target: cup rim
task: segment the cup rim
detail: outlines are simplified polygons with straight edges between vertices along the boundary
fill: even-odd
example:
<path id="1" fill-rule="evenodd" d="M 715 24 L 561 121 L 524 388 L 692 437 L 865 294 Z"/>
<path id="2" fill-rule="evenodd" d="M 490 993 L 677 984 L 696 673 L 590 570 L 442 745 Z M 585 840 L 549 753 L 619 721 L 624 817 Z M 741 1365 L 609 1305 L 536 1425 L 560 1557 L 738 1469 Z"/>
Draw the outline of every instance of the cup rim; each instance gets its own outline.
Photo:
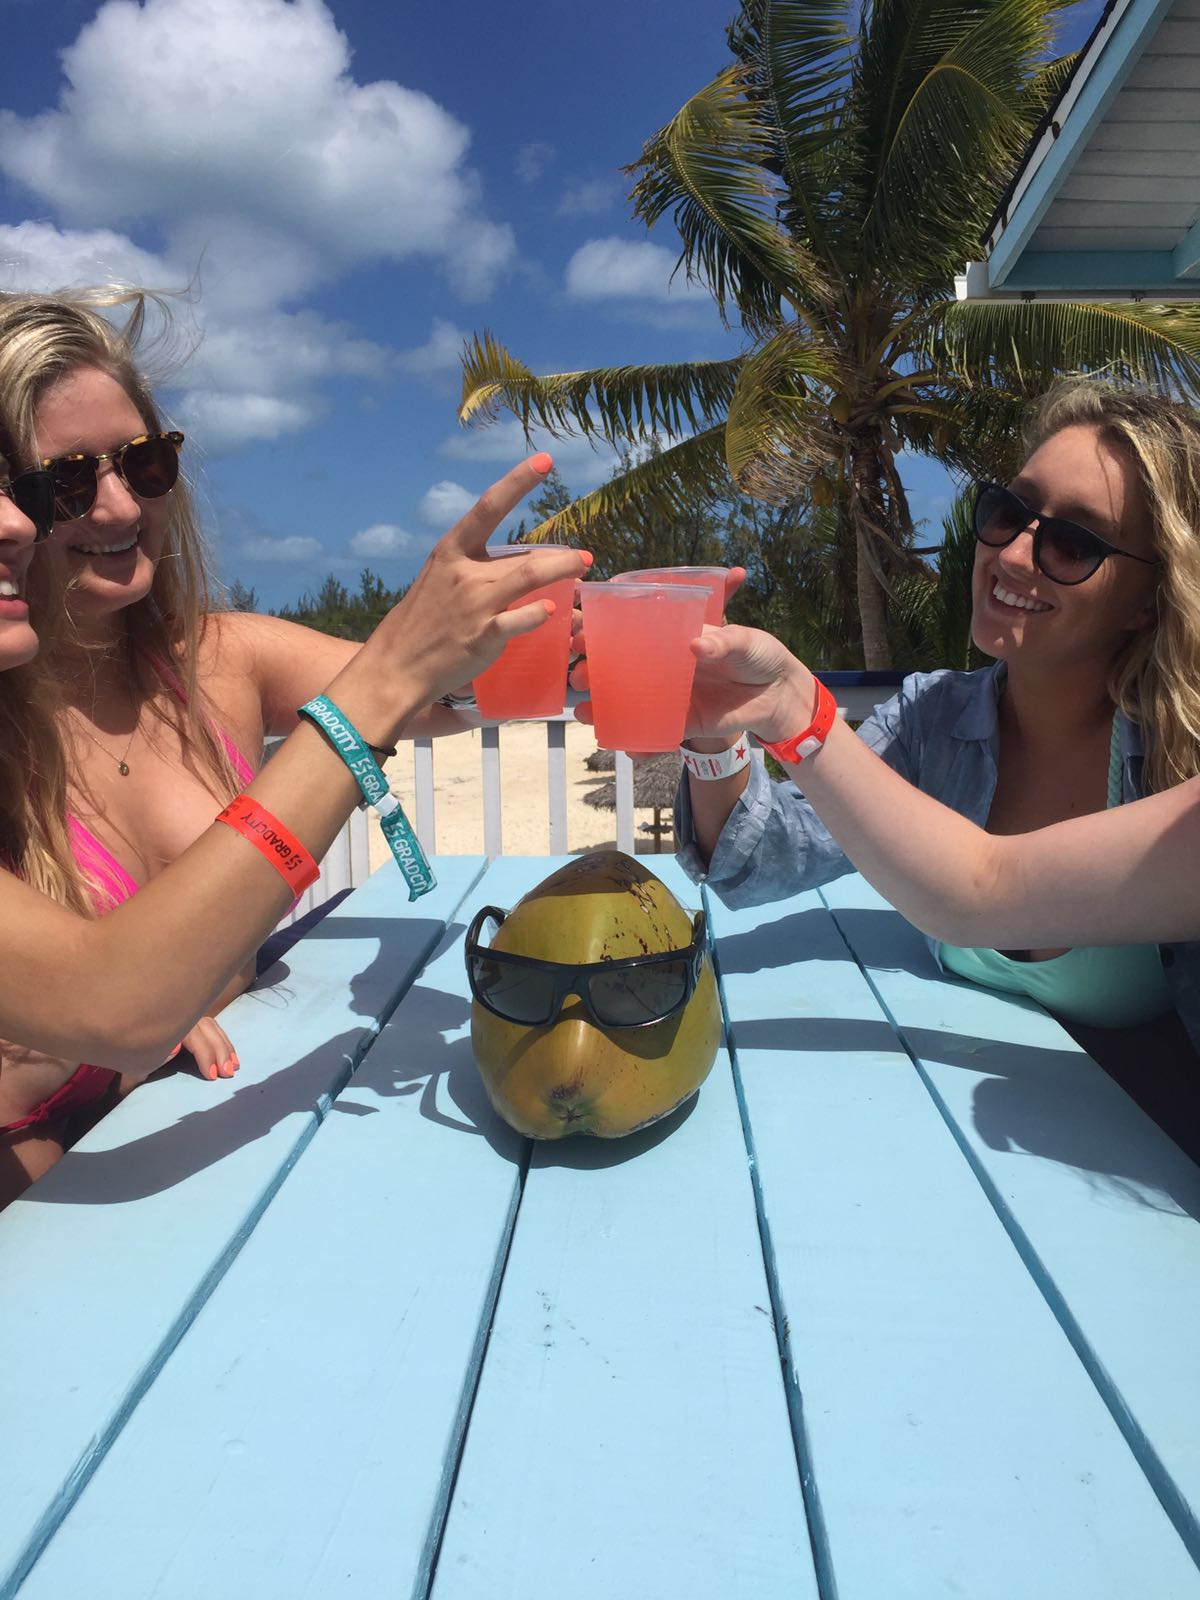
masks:
<path id="1" fill-rule="evenodd" d="M 625 573 L 616 574 L 608 581 L 613 583 L 620 582 L 635 581 L 652 573 L 666 572 L 688 574 L 712 574 L 715 582 L 718 575 L 725 577 L 732 569 L 726 566 L 661 566 L 648 569 L 632 569 Z"/>
<path id="2" fill-rule="evenodd" d="M 658 595 L 668 599 L 684 601 L 697 593 L 710 595 L 716 592 L 714 586 L 695 583 L 688 584 L 615 582 L 615 580 L 605 580 L 596 582 L 580 584 L 580 602 L 590 593 L 594 594 L 603 590 L 612 593 L 646 595 Z"/>
<path id="3" fill-rule="evenodd" d="M 563 543 L 546 541 L 535 544 L 496 546 L 498 547 L 486 546 L 486 553 L 489 559 L 502 559 L 508 556 L 535 553 L 541 550 L 552 551 L 580 548 Z"/>

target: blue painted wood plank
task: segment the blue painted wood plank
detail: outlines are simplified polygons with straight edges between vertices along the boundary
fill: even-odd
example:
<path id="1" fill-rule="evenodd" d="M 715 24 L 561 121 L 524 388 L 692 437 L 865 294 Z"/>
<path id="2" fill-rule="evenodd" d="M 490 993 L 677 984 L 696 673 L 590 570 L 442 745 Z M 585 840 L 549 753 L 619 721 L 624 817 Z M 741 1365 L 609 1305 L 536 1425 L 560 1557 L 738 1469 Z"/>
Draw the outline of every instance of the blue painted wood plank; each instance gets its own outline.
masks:
<path id="1" fill-rule="evenodd" d="M 990 1190 L 1018 1248 L 1071 1334 L 1194 1555 L 1200 1559 L 1200 1386 L 1196 1379 L 1195 1334 L 1200 1311 L 1200 1171 L 1040 1008 L 937 974 L 923 940 L 857 876 L 825 890 L 839 923 L 906 1041 L 963 1149 Z"/>
<path id="2" fill-rule="evenodd" d="M 410 907 L 390 864 L 344 901 L 269 975 L 272 986 L 239 999 L 226 1015 L 243 1066 L 235 1079 L 215 1085 L 182 1075 L 144 1086 L 128 1099 L 23 1199 L 0 1216 L 0 1272 L 5 1304 L 0 1396 L 7 1438 L 21 1445 L 0 1452 L 0 1596 L 9 1596 L 261 1215 L 392 1004 L 411 980 L 484 864 L 478 857 L 443 862 L 438 890 Z M 109 1528 L 104 1547 L 111 1549 L 130 1527 L 128 1508 Z"/>
<path id="3" fill-rule="evenodd" d="M 1054 1595 L 1056 1600 L 1200 1595 L 1200 1576 L 1017 1251 L 817 895 L 738 912 L 711 902 L 731 1031 L 775 1277 L 775 1311 L 786 1338 L 795 1420 L 823 1591 L 842 1600 L 925 1600 L 934 1595 L 966 1595 L 975 1600 Z"/>
<path id="4" fill-rule="evenodd" d="M 474 886 L 453 923 L 258 1226 L 129 1422 L 21 1590 L 21 1600 L 86 1590 L 92 1600 L 191 1600 L 218 1594 L 278 1597 L 425 1593 L 519 1195 L 527 1145 L 492 1114 L 472 1060 L 461 937 L 477 904 L 515 899 L 532 878 L 531 867 L 505 858 Z M 435 870 L 445 882 L 448 860 L 439 857 Z"/>
<path id="5" fill-rule="evenodd" d="M 621 1141 L 535 1145 L 435 1579 L 432 1599 L 611 1600 L 613 1596 L 721 1600 L 736 1596 L 815 1596 L 815 1581 L 739 1113 L 724 1052 L 694 1101 L 670 1121 Z M 672 860 L 654 861 L 653 868 L 687 905 L 698 895 Z"/>

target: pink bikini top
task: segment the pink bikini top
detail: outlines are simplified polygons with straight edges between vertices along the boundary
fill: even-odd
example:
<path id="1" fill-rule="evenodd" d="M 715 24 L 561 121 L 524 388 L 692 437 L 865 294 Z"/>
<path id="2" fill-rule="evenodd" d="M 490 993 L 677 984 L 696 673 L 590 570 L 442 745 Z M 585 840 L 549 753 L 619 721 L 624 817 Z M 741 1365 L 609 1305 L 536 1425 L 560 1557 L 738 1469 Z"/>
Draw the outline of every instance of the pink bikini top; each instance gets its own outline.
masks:
<path id="1" fill-rule="evenodd" d="M 82 871 L 97 887 L 93 897 L 96 911 L 104 912 L 120 904 L 137 892 L 139 885 L 94 833 L 74 815 L 68 814 L 67 821 L 72 852 Z M 254 773 L 242 752 L 224 730 L 215 728 L 242 786 L 252 782 Z M 187 704 L 183 688 L 173 671 L 165 663 L 150 657 L 151 664 L 181 704 Z"/>
<path id="2" fill-rule="evenodd" d="M 80 868 L 95 887 L 94 902 L 97 911 L 106 911 L 120 904 L 137 892 L 139 885 L 96 835 L 78 817 L 68 814 L 67 822 L 72 852 Z M 253 780 L 254 774 L 244 755 L 224 731 L 217 729 L 240 783 L 246 785 Z"/>

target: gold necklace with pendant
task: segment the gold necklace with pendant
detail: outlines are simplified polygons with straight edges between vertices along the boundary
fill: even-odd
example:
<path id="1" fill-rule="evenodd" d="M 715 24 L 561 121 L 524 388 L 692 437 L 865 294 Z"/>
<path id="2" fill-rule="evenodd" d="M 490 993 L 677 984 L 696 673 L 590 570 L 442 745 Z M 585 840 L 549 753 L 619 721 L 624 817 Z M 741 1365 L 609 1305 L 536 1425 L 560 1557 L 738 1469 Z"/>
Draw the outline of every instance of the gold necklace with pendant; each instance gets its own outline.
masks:
<path id="1" fill-rule="evenodd" d="M 85 727 L 81 723 L 77 724 L 79 728 L 102 753 L 116 764 L 119 774 L 123 777 L 128 776 L 130 772 L 127 758 L 138 729 L 138 723 L 136 721 L 123 754 L 120 758 L 113 755 L 90 730 Z"/>

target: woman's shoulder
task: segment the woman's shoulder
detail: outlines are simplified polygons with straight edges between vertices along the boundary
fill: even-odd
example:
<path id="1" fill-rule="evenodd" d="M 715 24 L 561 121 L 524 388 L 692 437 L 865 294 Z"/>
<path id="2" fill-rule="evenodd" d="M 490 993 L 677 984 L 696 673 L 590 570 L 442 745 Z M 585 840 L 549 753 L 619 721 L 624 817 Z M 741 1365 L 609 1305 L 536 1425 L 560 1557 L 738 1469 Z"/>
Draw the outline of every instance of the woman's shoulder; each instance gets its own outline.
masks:
<path id="1" fill-rule="evenodd" d="M 257 682 L 269 677 L 274 663 L 282 657 L 292 657 L 312 636 L 312 631 L 278 617 L 245 611 L 211 612 L 205 619 L 200 646 L 199 664 L 202 673 L 222 676 L 232 674 L 248 676 Z"/>
<path id="2" fill-rule="evenodd" d="M 203 648 L 216 652 L 225 652 L 246 657 L 271 648 L 275 641 L 288 635 L 296 626 L 276 617 L 248 611 L 210 612 L 204 619 Z"/>
<path id="3" fill-rule="evenodd" d="M 360 647 L 351 641 L 335 638 L 286 619 L 249 612 L 213 613 L 207 620 L 201 668 L 207 681 L 235 682 L 252 687 L 258 698 L 266 733 L 285 732 L 295 725 L 295 708 L 323 690 Z"/>
<path id="4" fill-rule="evenodd" d="M 939 719 L 978 709 L 989 711 L 994 709 L 1002 680 L 1003 663 L 994 662 L 982 668 L 968 671 L 944 669 L 909 674 L 903 680 L 893 703 L 902 712 L 919 712 L 920 716 L 936 715 Z"/>

